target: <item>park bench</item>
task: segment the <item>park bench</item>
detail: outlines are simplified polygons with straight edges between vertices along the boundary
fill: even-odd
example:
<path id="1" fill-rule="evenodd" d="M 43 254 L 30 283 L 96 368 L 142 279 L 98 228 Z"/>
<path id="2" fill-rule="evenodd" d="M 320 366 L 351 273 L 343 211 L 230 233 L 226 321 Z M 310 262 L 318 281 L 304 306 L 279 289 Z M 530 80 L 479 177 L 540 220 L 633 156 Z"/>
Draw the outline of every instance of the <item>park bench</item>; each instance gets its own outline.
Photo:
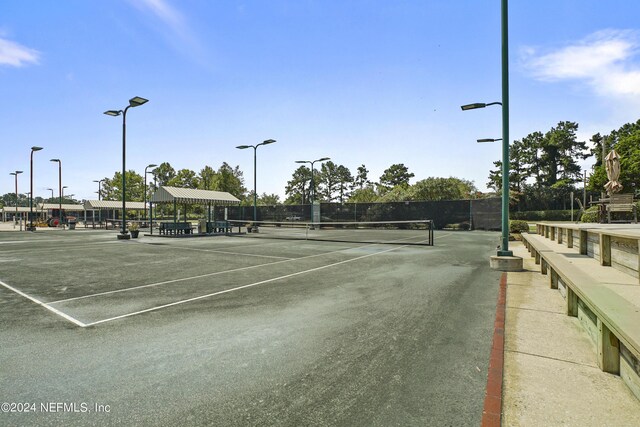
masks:
<path id="1" fill-rule="evenodd" d="M 604 371 L 621 376 L 639 399 L 640 397 L 640 315 L 638 308 L 640 301 L 640 290 L 636 292 L 630 287 L 624 296 L 614 291 L 610 285 L 602 282 L 603 270 L 608 268 L 590 257 L 568 249 L 558 249 L 558 245 L 551 242 L 541 235 L 531 234 L 522 234 L 523 242 L 541 266 L 541 273 L 549 275 L 549 284 L 551 288 L 560 290 L 566 301 L 566 314 L 578 318 L 596 345 L 599 367 Z M 620 271 L 611 284 L 637 286 L 637 280 L 630 276 L 626 279 L 620 279 Z"/>
<path id="2" fill-rule="evenodd" d="M 192 234 L 193 227 L 190 223 L 186 222 L 160 222 L 159 233 L 162 234 L 169 235 L 186 234 Z"/>
<path id="3" fill-rule="evenodd" d="M 231 232 L 231 228 L 232 228 L 229 222 L 225 220 L 214 220 L 216 221 L 211 221 L 207 222 L 207 233 L 227 233 Z"/>
<path id="4" fill-rule="evenodd" d="M 634 219 L 634 223 L 637 223 L 637 219 L 636 206 L 633 201 L 633 194 L 630 193 L 626 194 L 612 194 L 610 198 L 610 203 L 606 206 L 607 211 L 607 215 L 608 223 L 612 223 L 611 214 L 620 212 L 625 213 L 633 213 Z"/>

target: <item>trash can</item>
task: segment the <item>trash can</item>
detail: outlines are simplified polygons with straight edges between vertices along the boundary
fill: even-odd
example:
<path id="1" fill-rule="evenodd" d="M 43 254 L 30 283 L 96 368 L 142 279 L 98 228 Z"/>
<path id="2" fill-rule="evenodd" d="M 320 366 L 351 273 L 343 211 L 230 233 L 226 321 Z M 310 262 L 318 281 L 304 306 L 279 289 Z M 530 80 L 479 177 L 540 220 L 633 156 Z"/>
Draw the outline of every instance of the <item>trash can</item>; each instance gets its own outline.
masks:
<path id="1" fill-rule="evenodd" d="M 208 232 L 207 227 L 207 223 L 206 219 L 200 219 L 198 222 L 198 232 L 199 234 L 203 234 Z"/>
<path id="2" fill-rule="evenodd" d="M 70 230 L 74 230 L 76 226 L 76 222 L 75 220 L 73 221 L 68 221 L 68 225 Z"/>

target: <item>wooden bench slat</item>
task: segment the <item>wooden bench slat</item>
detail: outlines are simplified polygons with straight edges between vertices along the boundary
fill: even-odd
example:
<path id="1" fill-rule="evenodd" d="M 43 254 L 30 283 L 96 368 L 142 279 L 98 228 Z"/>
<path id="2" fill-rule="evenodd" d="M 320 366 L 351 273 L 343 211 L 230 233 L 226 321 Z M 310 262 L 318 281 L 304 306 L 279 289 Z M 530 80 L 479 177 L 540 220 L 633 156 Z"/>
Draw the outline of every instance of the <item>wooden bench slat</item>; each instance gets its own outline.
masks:
<path id="1" fill-rule="evenodd" d="M 523 239 L 530 245 L 561 279 L 564 284 L 569 287 L 624 344 L 636 357 L 640 357 L 640 313 L 637 306 L 633 304 L 620 295 L 603 285 L 603 283 L 581 268 L 572 263 L 564 254 L 556 252 L 544 243 L 544 237 L 531 234 L 522 234 Z M 571 253 L 572 257 L 580 259 L 593 259 L 585 255 Z"/>

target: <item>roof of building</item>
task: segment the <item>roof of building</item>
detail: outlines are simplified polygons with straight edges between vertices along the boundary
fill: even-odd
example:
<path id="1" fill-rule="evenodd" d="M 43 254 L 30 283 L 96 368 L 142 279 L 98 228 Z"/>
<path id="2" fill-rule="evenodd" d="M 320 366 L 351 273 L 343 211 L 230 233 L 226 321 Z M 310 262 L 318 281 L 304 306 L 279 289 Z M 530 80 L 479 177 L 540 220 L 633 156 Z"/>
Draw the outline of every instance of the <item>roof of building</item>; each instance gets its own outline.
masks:
<path id="1" fill-rule="evenodd" d="M 80 204 L 64 204 L 64 203 L 60 205 L 59 203 L 39 203 L 38 206 L 38 210 L 42 210 L 57 209 L 60 207 L 64 210 L 76 211 L 80 211 L 84 210 L 84 206 Z"/>
<path id="2" fill-rule="evenodd" d="M 110 209 L 122 209 L 122 201 L 100 200 L 86 200 L 83 207 L 87 210 Z M 125 208 L 129 210 L 144 210 L 145 206 L 144 202 L 125 201 Z"/>
<path id="3" fill-rule="evenodd" d="M 150 201 L 153 203 L 171 203 L 175 202 L 180 203 L 190 203 L 194 204 L 212 202 L 220 204 L 239 204 L 241 201 L 231 194 L 227 192 L 175 187 L 161 186 L 153 195 Z"/>

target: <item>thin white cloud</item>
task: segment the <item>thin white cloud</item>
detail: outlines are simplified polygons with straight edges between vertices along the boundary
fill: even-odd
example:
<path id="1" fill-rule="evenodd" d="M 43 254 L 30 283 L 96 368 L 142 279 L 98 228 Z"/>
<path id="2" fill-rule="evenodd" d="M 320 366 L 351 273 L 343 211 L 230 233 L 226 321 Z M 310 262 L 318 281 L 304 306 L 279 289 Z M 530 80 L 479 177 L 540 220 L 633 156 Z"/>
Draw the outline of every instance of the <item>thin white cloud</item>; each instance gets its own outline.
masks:
<path id="1" fill-rule="evenodd" d="M 154 17 L 162 22 L 169 30 L 169 34 L 164 34 L 167 41 L 174 49 L 182 53 L 187 53 L 192 57 L 202 63 L 203 53 L 203 49 L 201 44 L 190 28 L 187 20 L 181 12 L 175 8 L 166 0 L 130 0 L 131 3 L 144 12 L 149 13 Z"/>
<path id="2" fill-rule="evenodd" d="M 624 97 L 640 95 L 640 63 L 637 58 L 640 46 L 640 35 L 637 31 L 603 30 L 595 33 L 576 43 L 551 51 L 541 53 L 535 48 L 524 48 L 521 53 L 525 68 L 530 71 L 534 78 L 543 81 L 577 80 L 588 84 L 597 94 L 607 97 Z"/>
<path id="3" fill-rule="evenodd" d="M 39 64 L 40 53 L 33 49 L 28 48 L 10 40 L 4 38 L 0 38 L 0 65 L 6 65 L 16 67 L 21 67 L 28 64 Z"/>
<path id="4" fill-rule="evenodd" d="M 185 20 L 181 13 L 172 7 L 164 0 L 133 0 L 133 3 L 140 7 L 141 9 L 145 9 L 149 11 L 171 28 L 172 31 L 176 33 L 184 36 L 187 28 L 185 24 Z"/>

